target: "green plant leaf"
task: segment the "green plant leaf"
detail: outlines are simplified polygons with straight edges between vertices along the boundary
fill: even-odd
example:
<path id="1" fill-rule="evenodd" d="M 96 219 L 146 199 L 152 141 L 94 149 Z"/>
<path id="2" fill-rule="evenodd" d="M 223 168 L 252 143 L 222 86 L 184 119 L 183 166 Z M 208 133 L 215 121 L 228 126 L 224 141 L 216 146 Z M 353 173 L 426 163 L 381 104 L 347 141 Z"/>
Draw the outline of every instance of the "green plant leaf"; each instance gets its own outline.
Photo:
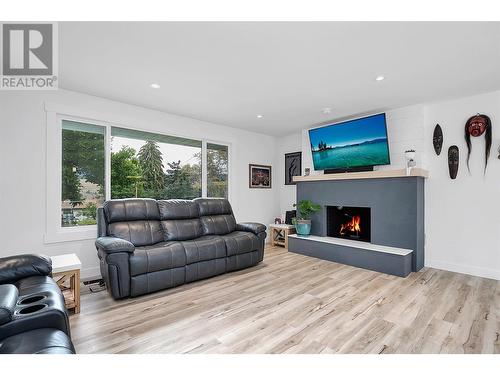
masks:
<path id="1" fill-rule="evenodd" d="M 294 205 L 295 208 L 296 206 L 301 220 L 302 219 L 305 220 L 309 220 L 312 214 L 313 214 L 321 210 L 321 206 L 312 202 L 309 200 L 302 200 L 295 204 Z"/>

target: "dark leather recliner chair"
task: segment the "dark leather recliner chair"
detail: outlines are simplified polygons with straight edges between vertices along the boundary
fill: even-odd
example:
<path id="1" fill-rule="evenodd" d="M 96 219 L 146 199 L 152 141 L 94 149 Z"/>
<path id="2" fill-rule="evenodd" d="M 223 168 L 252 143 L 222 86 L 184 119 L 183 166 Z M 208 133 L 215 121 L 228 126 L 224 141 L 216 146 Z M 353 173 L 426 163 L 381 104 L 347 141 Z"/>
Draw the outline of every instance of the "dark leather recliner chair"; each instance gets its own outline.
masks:
<path id="1" fill-rule="evenodd" d="M 112 296 L 116 298 L 132 297 L 173 287 L 186 283 L 245 268 L 258 264 L 263 259 L 266 234 L 266 226 L 256 223 L 236 223 L 230 203 L 225 199 L 209 199 L 200 198 L 193 200 L 122 199 L 106 201 L 102 208 L 98 208 L 98 236 L 96 243 L 100 264 L 101 273 Z"/>
<path id="2" fill-rule="evenodd" d="M 0 259 L 0 354 L 71 354 L 76 352 L 70 339 L 70 327 L 63 296 L 58 286 L 50 276 L 52 271 L 51 258 L 35 255 L 20 255 Z"/>

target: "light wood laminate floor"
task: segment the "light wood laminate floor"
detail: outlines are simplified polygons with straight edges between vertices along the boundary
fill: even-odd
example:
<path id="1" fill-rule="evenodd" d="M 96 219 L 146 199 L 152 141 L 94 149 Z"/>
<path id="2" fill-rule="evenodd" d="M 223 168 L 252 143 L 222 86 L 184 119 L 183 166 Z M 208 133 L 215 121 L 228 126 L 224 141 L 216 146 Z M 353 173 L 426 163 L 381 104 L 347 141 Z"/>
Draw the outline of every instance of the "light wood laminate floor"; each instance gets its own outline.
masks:
<path id="1" fill-rule="evenodd" d="M 404 279 L 287 252 L 280 248 L 267 247 L 263 263 L 255 267 L 138 298 L 115 301 L 105 291 L 83 295 L 81 301 L 81 313 L 70 317 L 73 341 L 78 353 L 500 353 L 500 282 L 482 278 L 433 269 L 425 269 Z"/>

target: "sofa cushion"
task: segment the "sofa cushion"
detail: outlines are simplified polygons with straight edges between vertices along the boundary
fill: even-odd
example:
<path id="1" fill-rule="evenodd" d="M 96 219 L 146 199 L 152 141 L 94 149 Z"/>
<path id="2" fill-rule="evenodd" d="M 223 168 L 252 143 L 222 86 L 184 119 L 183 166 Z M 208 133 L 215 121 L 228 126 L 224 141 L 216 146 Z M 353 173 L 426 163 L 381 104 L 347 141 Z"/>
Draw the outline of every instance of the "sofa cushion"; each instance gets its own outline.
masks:
<path id="1" fill-rule="evenodd" d="M 153 245 L 159 242 L 163 241 L 163 233 L 160 221 L 138 220 L 140 221 L 129 221 L 112 223 L 108 225 L 108 232 L 109 236 L 120 238 L 129 241 L 135 246 L 144 246 Z"/>
<path id="2" fill-rule="evenodd" d="M 32 254 L 21 254 L 23 255 L 18 255 L 2 258 L 0 264 L 0 284 L 8 283 L 12 283 L 24 278 L 32 276 L 47 276 L 51 274 L 52 270 L 52 262 L 49 256 Z"/>
<path id="3" fill-rule="evenodd" d="M 213 199 L 198 198 L 194 200 L 199 206 L 201 218 L 200 219 L 203 230 L 203 234 L 208 235 L 222 235 L 230 233 L 236 229 L 236 221 L 234 217 L 230 203 L 227 199 Z"/>
<path id="4" fill-rule="evenodd" d="M 160 216 L 158 206 L 156 201 L 152 199 L 142 199 L 132 198 L 130 199 L 115 199 L 104 202 L 103 207 L 107 223 L 109 224 L 117 222 L 144 220 L 153 220 L 160 221 Z"/>
<path id="5" fill-rule="evenodd" d="M 181 242 L 185 250 L 186 256 L 186 264 L 190 264 L 198 262 L 203 261 L 211 260 L 226 257 L 226 249 L 224 241 L 220 236 L 210 235 L 212 236 L 204 236 L 197 239 L 186 241 Z"/>
<path id="6" fill-rule="evenodd" d="M 14 285 L 10 284 L 6 284 L 4 285 L 0 285 L 0 325 L 11 321 L 13 317 L 15 307 L 18 300 L 18 290 Z"/>
<path id="7" fill-rule="evenodd" d="M 157 271 L 186 266 L 186 257 L 183 245 L 179 242 L 162 242 L 155 245 L 136 248 L 135 252 L 131 255 L 129 260 L 130 266 L 130 274 L 133 276 Z"/>
<path id="8" fill-rule="evenodd" d="M 199 205 L 190 200 L 180 200 L 174 199 L 172 200 L 166 200 L 158 201 L 158 204 L 160 212 L 161 224 L 163 231 L 164 241 L 180 241 L 194 239 L 203 235 L 203 232 L 201 222 L 199 218 Z"/>
<path id="9" fill-rule="evenodd" d="M 220 237 L 224 240 L 226 246 L 227 256 L 232 256 L 237 254 L 241 254 L 251 252 L 259 249 L 260 239 L 254 234 L 249 232 L 235 231 Z"/>
<path id="10" fill-rule="evenodd" d="M 234 230 L 236 226 L 236 222 L 233 215 L 216 215 L 212 216 L 205 216 L 201 218 L 201 223 L 203 230 L 203 235 L 222 235 L 230 233 Z"/>
<path id="11" fill-rule="evenodd" d="M 65 307 L 65 301 L 61 291 L 54 279 L 48 276 L 33 276 L 21 279 L 14 284 L 18 291 L 19 302 L 22 302 L 29 298 L 36 296 L 43 299 L 34 303 L 45 305 L 45 307 L 35 313 L 22 315 L 22 318 L 16 317 L 10 322 L 0 325 L 0 338 L 11 336 L 19 332 L 41 328 L 51 328 L 63 331 L 70 336 L 70 328 L 67 311 Z M 29 307 L 29 304 L 24 305 Z"/>
<path id="12" fill-rule="evenodd" d="M 203 235 L 203 231 L 202 226 L 200 221 L 197 217 L 196 219 L 174 220 L 162 220 L 161 225 L 163 232 L 163 237 L 164 241 L 181 241 L 194 239 L 199 237 Z"/>
<path id="13" fill-rule="evenodd" d="M 262 259 L 260 258 L 259 251 L 253 251 L 247 253 L 230 256 L 226 258 L 226 272 L 230 272 L 239 270 L 253 266 L 259 263 Z"/>
<path id="14" fill-rule="evenodd" d="M 50 328 L 42 328 L 24 332 L 11 336 L 0 341 L 0 354 L 74 354 L 75 350 L 69 337 L 63 332 L 59 330 Z"/>
<path id="15" fill-rule="evenodd" d="M 132 276 L 130 282 L 130 295 L 134 297 L 145 294 L 150 293 L 184 284 L 185 282 L 186 267 L 180 267 L 174 268 Z"/>
<path id="16" fill-rule="evenodd" d="M 226 272 L 226 258 L 221 258 L 204 261 L 202 261 L 186 265 L 185 270 L 186 268 L 185 281 L 190 282 L 211 277 L 222 274 Z"/>
<path id="17" fill-rule="evenodd" d="M 119 238 L 129 241 L 136 246 L 148 246 L 163 241 L 163 233 L 161 228 L 159 211 L 156 201 L 152 199 L 118 199 L 104 202 L 103 207 L 104 213 L 108 224 L 107 235 Z"/>
<path id="18" fill-rule="evenodd" d="M 200 215 L 199 210 L 199 206 L 195 201 L 189 200 L 172 199 L 170 200 L 158 200 L 158 205 L 160 216 L 160 220 L 171 220 L 188 219 L 199 218 Z"/>
<path id="19" fill-rule="evenodd" d="M 197 198 L 193 200 L 199 207 L 199 211 L 201 216 L 219 215 L 228 214 L 233 214 L 232 208 L 228 200 L 223 198 Z"/>

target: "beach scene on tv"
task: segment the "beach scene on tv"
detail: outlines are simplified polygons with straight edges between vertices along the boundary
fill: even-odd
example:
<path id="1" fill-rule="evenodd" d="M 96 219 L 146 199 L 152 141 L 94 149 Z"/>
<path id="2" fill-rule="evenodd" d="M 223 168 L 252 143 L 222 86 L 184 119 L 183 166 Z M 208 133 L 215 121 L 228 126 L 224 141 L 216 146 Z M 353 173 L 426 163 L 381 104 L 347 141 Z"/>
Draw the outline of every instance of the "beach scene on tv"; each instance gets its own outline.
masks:
<path id="1" fill-rule="evenodd" d="M 315 170 L 334 169 L 343 169 L 355 167 L 389 164 L 389 156 L 385 117 L 383 114 L 373 116 L 315 129 L 309 130 L 313 162 Z"/>

